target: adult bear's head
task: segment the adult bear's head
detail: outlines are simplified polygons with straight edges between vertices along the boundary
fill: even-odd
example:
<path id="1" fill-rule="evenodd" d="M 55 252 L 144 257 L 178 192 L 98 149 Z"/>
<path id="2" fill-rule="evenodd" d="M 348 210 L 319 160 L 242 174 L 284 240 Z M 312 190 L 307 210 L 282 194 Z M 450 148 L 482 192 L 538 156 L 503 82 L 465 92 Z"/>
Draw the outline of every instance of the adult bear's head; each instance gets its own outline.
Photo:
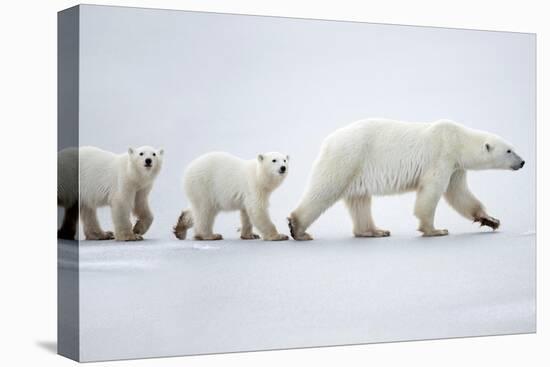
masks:
<path id="1" fill-rule="evenodd" d="M 512 146 L 501 138 L 495 135 L 489 135 L 489 133 L 483 141 L 483 146 L 479 148 L 481 156 L 474 169 L 502 169 L 519 170 L 524 166 L 525 162 L 516 152 Z"/>

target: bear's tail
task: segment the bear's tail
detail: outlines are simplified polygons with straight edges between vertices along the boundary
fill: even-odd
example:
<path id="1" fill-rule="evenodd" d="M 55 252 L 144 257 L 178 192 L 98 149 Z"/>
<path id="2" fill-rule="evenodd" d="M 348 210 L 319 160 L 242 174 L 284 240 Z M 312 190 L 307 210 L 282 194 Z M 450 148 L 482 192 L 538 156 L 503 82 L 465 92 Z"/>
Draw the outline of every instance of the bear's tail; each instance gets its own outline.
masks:
<path id="1" fill-rule="evenodd" d="M 190 210 L 184 210 L 180 215 L 177 223 L 173 228 L 173 232 L 176 237 L 181 240 L 183 240 L 186 238 L 187 230 L 193 226 L 193 221 L 192 214 Z"/>

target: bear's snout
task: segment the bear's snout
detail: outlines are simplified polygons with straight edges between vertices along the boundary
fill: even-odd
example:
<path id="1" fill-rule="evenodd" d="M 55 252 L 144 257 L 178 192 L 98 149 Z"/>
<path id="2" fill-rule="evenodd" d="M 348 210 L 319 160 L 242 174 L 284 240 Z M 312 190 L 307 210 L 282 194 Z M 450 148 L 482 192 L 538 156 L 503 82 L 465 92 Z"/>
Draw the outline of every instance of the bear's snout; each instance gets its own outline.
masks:
<path id="1" fill-rule="evenodd" d="M 281 174 L 286 172 L 286 166 L 281 166 L 279 171 Z"/>
<path id="2" fill-rule="evenodd" d="M 150 158 L 146 158 L 145 161 L 145 165 L 146 167 L 150 167 L 152 164 L 152 159 Z"/>
<path id="3" fill-rule="evenodd" d="M 514 166 L 512 166 L 513 171 L 514 170 L 518 170 L 524 167 L 525 163 L 525 162 L 523 159 L 521 162 Z"/>

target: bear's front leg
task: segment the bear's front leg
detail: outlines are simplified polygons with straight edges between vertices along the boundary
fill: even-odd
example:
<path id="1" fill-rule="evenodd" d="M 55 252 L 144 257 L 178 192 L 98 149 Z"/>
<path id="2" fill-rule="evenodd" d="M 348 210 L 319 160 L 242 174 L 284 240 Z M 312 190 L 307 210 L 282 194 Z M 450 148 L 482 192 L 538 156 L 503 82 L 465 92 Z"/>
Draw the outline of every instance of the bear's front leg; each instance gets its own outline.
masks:
<path id="1" fill-rule="evenodd" d="M 481 227 L 482 226 L 487 226 L 493 229 L 494 231 L 498 229 L 500 225 L 500 220 L 497 219 L 488 215 L 483 211 L 482 213 L 476 213 L 474 216 L 474 222 L 479 222 Z"/>
<path id="2" fill-rule="evenodd" d="M 81 204 L 80 207 L 80 217 L 83 225 L 84 233 L 86 240 L 109 240 L 114 238 L 113 232 L 107 231 L 103 231 L 100 225 L 97 217 L 96 208 L 91 207 Z"/>
<path id="3" fill-rule="evenodd" d="M 253 226 L 247 212 L 243 208 L 240 212 L 241 220 L 241 239 L 246 240 L 258 239 L 261 237 L 260 236 L 254 233 L 253 230 Z"/>
<path id="4" fill-rule="evenodd" d="M 457 170 L 452 174 L 445 196 L 448 203 L 459 213 L 463 216 L 475 222 L 479 222 L 483 226 L 488 226 L 495 230 L 499 228 L 500 224 L 499 220 L 490 216 L 486 213 L 484 205 L 479 201 L 469 189 L 467 183 L 467 174 L 465 170 Z"/>
<path id="5" fill-rule="evenodd" d="M 130 218 L 131 210 L 131 206 L 134 201 L 127 197 L 119 197 L 114 200 L 111 206 L 112 212 L 112 217 L 114 225 L 115 233 L 115 240 L 120 241 L 134 241 L 141 240 L 144 238 L 139 234 L 133 232 L 132 224 Z"/>
<path id="6" fill-rule="evenodd" d="M 448 235 L 448 229 L 436 229 L 434 226 L 434 220 L 436 208 L 448 182 L 446 179 L 430 176 L 429 178 L 420 184 L 417 193 L 414 215 L 420 220 L 418 229 L 425 237 L 438 236 L 443 236 Z"/>
<path id="7" fill-rule="evenodd" d="M 148 197 L 151 187 L 148 187 L 137 192 L 136 195 L 133 213 L 138 218 L 133 228 L 133 233 L 140 235 L 144 235 L 150 227 L 152 223 L 154 218 L 148 204 Z"/>
<path id="8" fill-rule="evenodd" d="M 269 214 L 267 209 L 267 205 L 258 205 L 256 202 L 256 205 L 249 205 L 246 210 L 250 217 L 253 226 L 257 228 L 260 232 L 263 240 L 268 241 L 279 241 L 288 240 L 288 236 L 284 234 L 278 233 L 277 229 L 270 219 Z"/>

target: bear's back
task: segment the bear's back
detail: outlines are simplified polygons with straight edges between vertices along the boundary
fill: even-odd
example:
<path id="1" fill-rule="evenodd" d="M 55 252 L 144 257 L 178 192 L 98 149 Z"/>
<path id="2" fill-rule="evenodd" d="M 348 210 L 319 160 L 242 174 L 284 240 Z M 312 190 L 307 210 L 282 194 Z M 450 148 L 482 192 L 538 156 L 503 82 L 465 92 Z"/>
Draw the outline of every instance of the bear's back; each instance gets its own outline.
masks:
<path id="1" fill-rule="evenodd" d="M 108 204 L 112 193 L 116 190 L 117 180 L 118 176 L 124 173 L 118 159 L 122 156 L 94 147 L 82 147 L 79 152 L 80 170 L 80 187 L 81 199 L 84 204 L 94 207 L 99 206 L 103 206 Z"/>
<path id="2" fill-rule="evenodd" d="M 342 160 L 347 159 L 357 163 L 359 175 L 355 177 L 349 188 L 350 194 L 359 195 L 366 192 L 376 195 L 389 195 L 415 189 L 422 174 L 440 156 L 443 139 L 448 129 L 455 128 L 457 124 L 445 121 L 431 123 L 415 122 L 406 122 L 382 119 L 368 119 L 355 122 L 343 129 L 339 135 L 327 144 L 333 157 L 336 150 L 341 150 Z"/>
<path id="3" fill-rule="evenodd" d="M 224 196 L 245 190 L 247 183 L 247 177 L 248 173 L 247 169 L 249 161 L 244 160 L 225 152 L 212 152 L 199 157 L 190 163 L 184 174 L 184 187 L 187 194 L 191 196 L 201 191 L 202 195 L 217 196 Z"/>

